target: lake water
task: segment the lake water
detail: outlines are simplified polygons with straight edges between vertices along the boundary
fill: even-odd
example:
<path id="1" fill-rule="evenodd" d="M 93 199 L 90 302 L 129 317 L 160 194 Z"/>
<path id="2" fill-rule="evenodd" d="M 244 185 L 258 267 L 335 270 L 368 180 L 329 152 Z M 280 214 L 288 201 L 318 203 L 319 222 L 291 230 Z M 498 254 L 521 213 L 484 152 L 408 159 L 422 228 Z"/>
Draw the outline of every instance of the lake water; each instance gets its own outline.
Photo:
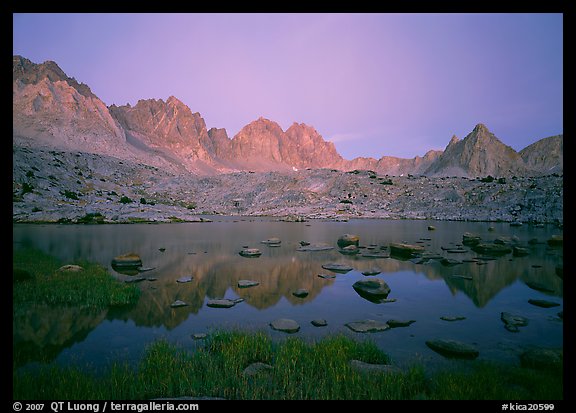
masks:
<path id="1" fill-rule="evenodd" d="M 360 339 L 370 339 L 391 356 L 393 364 L 404 366 L 418 360 L 432 366 L 451 362 L 427 347 L 424 341 L 436 338 L 453 339 L 477 345 L 481 359 L 517 363 L 520 351 L 534 346 L 563 347 L 563 322 L 556 314 L 563 309 L 563 281 L 554 271 L 562 262 L 562 248 L 550 248 L 545 240 L 563 231 L 552 225 L 513 227 L 506 223 L 488 223 L 385 220 L 315 221 L 292 223 L 263 218 L 212 217 L 212 223 L 146 224 L 82 226 L 78 225 L 13 225 L 13 248 L 35 247 L 67 264 L 86 259 L 100 263 L 121 280 L 131 279 L 130 275 L 118 274 L 111 266 L 112 257 L 129 252 L 140 254 L 144 267 L 156 267 L 140 275 L 157 280 L 137 283 L 142 292 L 139 303 L 132 308 L 107 310 L 96 314 L 69 308 L 30 310 L 26 317 L 14 321 L 13 343 L 15 347 L 31 349 L 28 366 L 41 356 L 58 364 L 87 363 L 96 368 L 105 366 L 114 360 L 136 362 L 147 344 L 159 338 L 164 338 L 185 348 L 193 348 L 201 343 L 191 335 L 232 328 L 267 331 L 274 338 L 297 336 L 311 340 L 336 332 Z M 465 262 L 454 266 L 445 266 L 435 259 L 424 265 L 397 258 L 368 258 L 340 254 L 335 241 L 344 233 L 359 234 L 362 253 L 389 251 L 379 249 L 393 242 L 419 243 L 429 251 Z M 445 248 L 461 244 L 464 232 L 474 232 L 490 242 L 500 236 L 515 236 L 530 249 L 530 256 L 518 257 L 508 254 L 493 260 L 472 261 L 480 256 L 468 249 L 467 253 L 448 253 Z M 361 272 L 377 266 L 382 272 L 374 277 L 384 280 L 391 289 L 389 296 L 395 302 L 375 303 L 362 298 L 352 287 L 354 282 L 369 278 Z M 409 319 L 417 321 L 408 327 L 367 334 L 352 332 L 345 323 L 365 319 L 385 321 L 391 319 Z M 506 330 L 499 316 L 504 310 L 528 318 L 530 323 L 515 333 Z M 292 335 L 272 330 L 268 324 L 279 318 L 290 318 L 300 323 L 300 331 Z M 297 252 L 301 240 L 334 245 L 333 251 Z M 207 307 L 207 300 L 217 298 L 245 299 L 233 307 L 227 309 Z M 340 275 L 324 269 L 322 265 L 331 262 L 349 264 L 354 270 Z M 246 258 L 237 254 L 244 246 L 259 248 L 263 254 L 257 258 Z M 544 308 L 528 304 L 528 299 L 543 299 L 559 303 L 560 307 Z M 237 282 L 243 279 L 259 281 L 259 286 L 238 289 Z M 260 242 L 273 237 L 281 238 L 281 247 L 271 247 Z M 301 287 L 309 290 L 307 298 L 297 298 L 292 293 Z M 327 327 L 315 327 L 310 322 L 314 319 L 326 319 Z M 170 304 L 179 299 L 189 303 L 187 307 L 171 308 Z M 443 321 L 441 316 L 463 316 L 462 321 Z M 191 282 L 182 284 L 175 281 L 182 276 L 194 276 Z M 550 291 L 544 292 L 528 287 L 535 282 Z M 335 279 L 322 279 L 317 274 L 335 274 Z M 472 276 L 471 281 L 454 275 Z M 429 231 L 427 225 L 434 225 L 437 230 Z M 527 244 L 530 239 L 537 239 L 538 243 Z"/>

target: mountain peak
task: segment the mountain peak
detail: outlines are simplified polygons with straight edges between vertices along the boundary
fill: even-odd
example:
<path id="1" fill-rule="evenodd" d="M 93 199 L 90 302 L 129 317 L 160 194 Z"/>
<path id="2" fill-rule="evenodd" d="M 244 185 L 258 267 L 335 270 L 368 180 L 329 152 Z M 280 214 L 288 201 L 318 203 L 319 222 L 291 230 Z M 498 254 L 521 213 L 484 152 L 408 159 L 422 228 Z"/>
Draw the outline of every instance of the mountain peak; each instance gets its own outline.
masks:
<path id="1" fill-rule="evenodd" d="M 487 133 L 485 134 L 490 134 L 490 132 L 486 126 L 482 123 L 479 123 L 474 127 L 473 132 L 475 132 L 476 134 Z"/>

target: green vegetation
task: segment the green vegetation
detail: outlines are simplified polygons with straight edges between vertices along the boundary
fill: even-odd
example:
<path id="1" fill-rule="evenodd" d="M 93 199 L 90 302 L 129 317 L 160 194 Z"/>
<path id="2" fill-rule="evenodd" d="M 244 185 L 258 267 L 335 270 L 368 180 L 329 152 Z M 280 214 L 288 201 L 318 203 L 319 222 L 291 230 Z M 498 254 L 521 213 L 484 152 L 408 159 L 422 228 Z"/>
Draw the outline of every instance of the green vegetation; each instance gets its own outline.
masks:
<path id="1" fill-rule="evenodd" d="M 25 195 L 27 193 L 32 193 L 34 188 L 32 185 L 25 182 L 22 185 L 21 196 Z"/>
<path id="2" fill-rule="evenodd" d="M 131 203 L 134 202 L 130 198 L 126 196 L 122 196 L 120 200 L 120 203 L 125 204 Z"/>
<path id="3" fill-rule="evenodd" d="M 98 212 L 94 213 L 88 213 L 83 217 L 79 218 L 76 223 L 85 224 L 103 224 L 105 219 L 105 216 Z"/>
<path id="4" fill-rule="evenodd" d="M 99 374 L 75 367 L 45 367 L 33 372 L 13 372 L 13 399 L 147 399 L 159 397 L 206 396 L 234 399 L 376 399 L 380 400 L 435 399 L 547 400 L 562 399 L 562 374 L 477 362 L 460 371 L 440 371 L 427 378 L 421 366 L 414 366 L 404 372 L 391 373 L 379 372 L 360 373 L 351 366 L 350 360 L 355 359 L 370 363 L 387 363 L 389 358 L 370 341 L 356 341 L 341 335 L 329 337 L 308 344 L 300 338 L 290 337 L 275 343 L 265 332 L 248 333 L 235 331 L 217 331 L 194 351 L 188 352 L 163 340 L 151 344 L 136 367 L 116 363 L 103 373 Z M 243 375 L 243 370 L 254 361 L 269 364 L 273 368 L 251 376 Z"/>
<path id="5" fill-rule="evenodd" d="M 16 314 L 28 306 L 39 304 L 70 306 L 99 310 L 111 306 L 119 306 L 133 304 L 138 300 L 140 292 L 136 286 L 124 284 L 114 279 L 105 268 L 97 264 L 86 262 L 76 263 L 85 269 L 80 273 L 76 272 L 58 271 L 62 263 L 38 250 L 26 249 L 18 249 L 13 252 L 13 270 L 18 274 L 25 272 L 32 276 L 27 280 L 13 283 L 13 313 Z"/>
<path id="6" fill-rule="evenodd" d="M 59 193 L 67 198 L 75 200 L 79 200 L 78 196 L 79 196 L 78 194 L 72 191 L 66 190 L 65 190 L 62 192 Z"/>

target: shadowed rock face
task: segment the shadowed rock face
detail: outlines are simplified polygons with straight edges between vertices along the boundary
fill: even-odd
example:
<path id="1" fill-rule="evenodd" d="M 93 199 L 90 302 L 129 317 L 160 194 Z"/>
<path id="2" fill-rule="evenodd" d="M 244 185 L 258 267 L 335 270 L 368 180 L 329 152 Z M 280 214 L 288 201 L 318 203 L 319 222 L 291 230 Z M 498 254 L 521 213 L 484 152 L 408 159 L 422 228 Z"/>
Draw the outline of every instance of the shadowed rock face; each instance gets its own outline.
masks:
<path id="1" fill-rule="evenodd" d="M 518 152 L 526 164 L 531 169 L 540 171 L 544 174 L 557 173 L 563 173 L 563 135 L 559 135 L 541 139 Z"/>
<path id="2" fill-rule="evenodd" d="M 479 123 L 463 140 L 453 137 L 444 152 L 431 150 L 424 155 L 408 159 L 384 156 L 378 159 L 361 157 L 346 161 L 338 153 L 333 143 L 327 141 L 311 126 L 295 122 L 285 132 L 276 122 L 260 118 L 246 125 L 233 139 L 229 139 L 225 130 L 216 128 L 207 129 L 204 119 L 172 95 L 166 101 L 153 99 L 141 100 L 133 107 L 129 105 L 108 107 L 85 85 L 68 76 L 52 61 L 36 64 L 20 56 L 13 56 L 13 141 L 67 150 L 78 150 L 111 156 L 173 171 L 209 175 L 240 170 L 263 171 L 286 171 L 307 168 L 327 168 L 347 171 L 359 169 L 392 175 L 413 174 L 435 176 L 519 176 L 548 174 L 562 171 L 562 135 L 537 142 L 519 153 L 504 144 L 483 125 Z"/>
<path id="3" fill-rule="evenodd" d="M 443 154 L 426 170 L 425 174 L 433 176 L 451 175 L 471 177 L 491 175 L 499 177 L 500 176 L 525 175 L 530 173 L 521 156 L 510 147 L 504 144 L 482 124 L 478 124 L 464 139 L 460 140 L 454 136 L 446 148 Z"/>

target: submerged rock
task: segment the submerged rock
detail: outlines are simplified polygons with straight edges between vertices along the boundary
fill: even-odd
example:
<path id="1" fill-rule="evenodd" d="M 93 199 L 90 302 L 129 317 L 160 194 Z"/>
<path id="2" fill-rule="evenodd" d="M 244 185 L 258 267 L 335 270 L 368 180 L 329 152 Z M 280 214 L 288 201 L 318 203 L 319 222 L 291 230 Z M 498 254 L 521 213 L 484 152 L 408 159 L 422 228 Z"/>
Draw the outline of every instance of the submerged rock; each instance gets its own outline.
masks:
<path id="1" fill-rule="evenodd" d="M 336 278 L 336 275 L 330 274 L 318 274 L 318 277 L 325 279 L 332 279 Z"/>
<path id="2" fill-rule="evenodd" d="M 513 256 L 518 257 L 522 257 L 530 255 L 530 251 L 529 249 L 524 247 L 514 246 L 512 252 L 513 252 Z"/>
<path id="3" fill-rule="evenodd" d="M 322 268 L 335 272 L 340 273 L 346 273 L 352 270 L 353 268 L 345 264 L 333 263 L 327 263 L 329 264 L 324 264 L 323 263 Z"/>
<path id="4" fill-rule="evenodd" d="M 176 308 L 185 306 L 189 306 L 187 305 L 189 304 L 181 300 L 177 300 L 170 305 L 172 308 Z"/>
<path id="5" fill-rule="evenodd" d="M 289 333 L 294 333 L 298 332 L 300 328 L 299 324 L 295 321 L 290 319 L 278 319 L 270 323 L 270 326 L 275 330 L 284 332 Z"/>
<path id="6" fill-rule="evenodd" d="M 504 255 L 512 252 L 512 248 L 510 246 L 502 244 L 486 243 L 480 243 L 472 247 L 472 250 L 480 254 L 493 255 Z"/>
<path id="7" fill-rule="evenodd" d="M 366 258 L 383 259 L 390 258 L 390 255 L 385 253 L 373 252 L 369 252 L 361 254 L 361 257 Z"/>
<path id="8" fill-rule="evenodd" d="M 505 323 L 505 327 L 508 331 L 515 332 L 519 331 L 518 327 L 522 327 L 528 325 L 528 320 L 524 317 L 517 315 L 512 314 L 508 312 L 501 312 L 501 320 Z"/>
<path id="9" fill-rule="evenodd" d="M 462 244 L 469 246 L 473 246 L 479 244 L 481 241 L 481 237 L 478 235 L 473 233 L 467 232 L 466 231 L 463 235 L 462 240 Z"/>
<path id="10" fill-rule="evenodd" d="M 408 327 L 409 326 L 413 323 L 417 321 L 415 320 L 401 320 L 391 319 L 387 321 L 387 323 L 390 328 L 404 327 Z"/>
<path id="11" fill-rule="evenodd" d="M 315 319 L 311 321 L 311 324 L 316 327 L 322 327 L 327 326 L 327 321 L 324 319 Z"/>
<path id="12" fill-rule="evenodd" d="M 459 321 L 464 320 L 467 318 L 463 316 L 442 316 L 439 318 L 445 321 L 451 321 L 449 322 L 455 321 Z"/>
<path id="13" fill-rule="evenodd" d="M 345 324 L 348 328 L 355 332 L 365 333 L 370 332 L 378 332 L 385 331 L 391 327 L 386 323 L 374 320 L 368 319 L 366 320 L 351 322 Z"/>
<path id="14" fill-rule="evenodd" d="M 467 280 L 471 280 L 474 278 L 470 275 L 454 274 L 449 277 L 456 278 L 458 278 Z"/>
<path id="15" fill-rule="evenodd" d="M 361 273 L 365 276 L 372 276 L 377 275 L 381 273 L 381 269 L 376 267 L 372 267 L 372 268 L 366 270 Z"/>
<path id="16" fill-rule="evenodd" d="M 527 301 L 531 304 L 539 307 L 548 308 L 560 306 L 560 304 L 559 303 L 546 300 L 538 299 L 530 299 Z"/>
<path id="17" fill-rule="evenodd" d="M 304 298 L 308 296 L 309 295 L 309 291 L 305 289 L 299 289 L 295 291 L 291 294 L 299 298 Z"/>
<path id="18" fill-rule="evenodd" d="M 538 282 L 529 281 L 525 281 L 525 284 L 530 288 L 538 291 L 551 293 L 554 292 L 554 289 L 548 287 Z"/>
<path id="19" fill-rule="evenodd" d="M 520 362 L 522 367 L 531 368 L 542 370 L 557 370 L 563 367 L 563 349 L 545 348 L 534 348 L 523 352 L 520 356 Z"/>
<path id="20" fill-rule="evenodd" d="M 192 281 L 193 280 L 193 276 L 185 276 L 176 280 L 177 283 L 187 283 Z"/>
<path id="21" fill-rule="evenodd" d="M 445 266 L 453 266 L 457 265 L 462 264 L 462 261 L 450 258 L 442 258 L 440 261 L 441 264 Z"/>
<path id="22" fill-rule="evenodd" d="M 334 247 L 323 243 L 312 244 L 308 243 L 305 245 L 302 244 L 300 247 L 298 247 L 296 251 L 300 251 L 304 252 L 309 251 L 313 252 L 320 251 L 325 251 L 334 249 Z"/>
<path id="23" fill-rule="evenodd" d="M 201 340 L 207 338 L 207 334 L 205 333 L 195 333 L 191 335 L 194 340 Z"/>
<path id="24" fill-rule="evenodd" d="M 429 340 L 425 342 L 427 346 L 436 352 L 446 357 L 451 358 L 457 358 L 474 359 L 478 357 L 479 353 L 476 347 L 471 345 L 454 340 L 447 340 L 437 339 L 435 340 Z"/>

